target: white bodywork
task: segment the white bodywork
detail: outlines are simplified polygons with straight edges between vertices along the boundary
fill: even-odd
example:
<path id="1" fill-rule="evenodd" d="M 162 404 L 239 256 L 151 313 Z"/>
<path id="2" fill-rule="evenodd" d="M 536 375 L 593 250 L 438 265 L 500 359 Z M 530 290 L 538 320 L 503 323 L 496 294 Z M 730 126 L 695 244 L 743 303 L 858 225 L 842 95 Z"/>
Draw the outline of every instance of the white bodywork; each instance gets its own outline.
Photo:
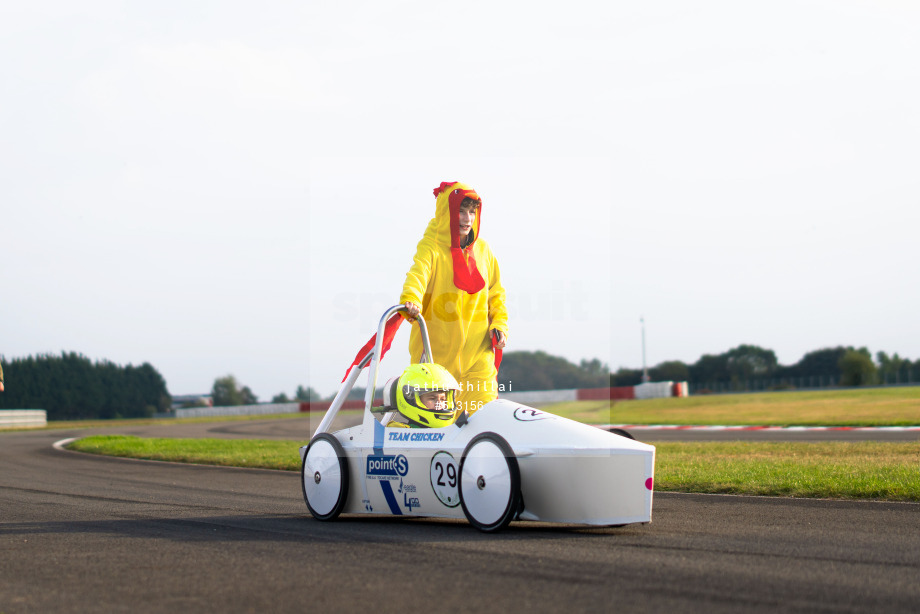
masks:
<path id="1" fill-rule="evenodd" d="M 372 513 L 463 518 L 457 485 L 461 455 L 472 438 L 483 432 L 493 432 L 502 436 L 511 446 L 519 464 L 524 508 L 518 519 L 601 525 L 613 525 L 651 521 L 655 447 L 529 407 L 503 400 L 498 400 L 487 404 L 472 416 L 467 424 L 436 429 L 386 428 L 367 411 L 364 424 L 333 433 L 347 454 L 350 488 L 343 513 Z"/>
<path id="2" fill-rule="evenodd" d="M 331 433 L 343 448 L 347 461 L 347 495 L 342 512 L 464 518 L 459 489 L 461 458 L 470 441 L 482 433 L 495 433 L 509 444 L 519 467 L 522 506 L 516 519 L 596 525 L 615 525 L 650 522 L 652 509 L 655 447 L 508 400 L 496 400 L 485 405 L 463 424 L 436 429 L 385 427 L 389 416 L 371 412 L 368 398 L 361 425 Z M 335 401 L 317 432 L 323 432 L 338 410 Z M 338 397 L 345 398 L 358 374 L 351 373 Z M 374 391 L 377 360 L 373 360 L 367 390 Z M 483 459 L 479 471 L 489 481 L 490 461 Z M 307 490 L 312 486 L 312 467 L 305 474 Z M 300 448 L 302 461 L 308 448 Z M 469 466 L 479 461 L 468 457 Z"/>

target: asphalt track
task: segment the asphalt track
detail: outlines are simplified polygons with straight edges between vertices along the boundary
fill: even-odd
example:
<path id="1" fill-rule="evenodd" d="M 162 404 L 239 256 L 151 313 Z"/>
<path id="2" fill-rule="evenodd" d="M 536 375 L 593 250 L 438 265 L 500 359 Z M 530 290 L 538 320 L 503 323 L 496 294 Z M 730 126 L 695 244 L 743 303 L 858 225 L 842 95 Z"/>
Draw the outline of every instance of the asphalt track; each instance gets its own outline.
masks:
<path id="1" fill-rule="evenodd" d="M 157 463 L 83 455 L 51 448 L 54 441 L 108 431 L 150 436 L 306 438 L 311 425 L 304 419 L 166 426 L 138 426 L 109 429 L 0 432 L 0 612 L 174 612 L 357 611 L 664 612 L 916 612 L 920 598 L 920 505 L 657 493 L 652 524 L 598 529 L 516 522 L 500 535 L 484 535 L 459 521 L 345 515 L 331 524 L 312 520 L 303 504 L 298 475 L 292 473 Z"/>

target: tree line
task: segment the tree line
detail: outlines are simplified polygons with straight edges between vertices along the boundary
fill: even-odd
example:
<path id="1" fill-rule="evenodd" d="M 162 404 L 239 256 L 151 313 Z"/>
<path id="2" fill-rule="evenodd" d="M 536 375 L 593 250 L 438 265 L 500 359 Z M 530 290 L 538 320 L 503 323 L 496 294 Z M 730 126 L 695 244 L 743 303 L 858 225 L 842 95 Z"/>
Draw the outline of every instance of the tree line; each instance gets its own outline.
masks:
<path id="1" fill-rule="evenodd" d="M 706 354 L 690 365 L 678 360 L 665 361 L 647 370 L 651 381 L 688 381 L 693 391 L 704 392 L 711 389 L 746 390 L 752 389 L 785 388 L 797 385 L 802 386 L 855 386 L 894 383 L 908 383 L 920 380 L 920 360 L 915 361 L 882 352 L 877 352 L 875 361 L 866 347 L 841 346 L 820 349 L 807 353 L 793 365 L 779 365 L 774 351 L 754 345 L 743 344 L 720 354 Z M 622 367 L 610 375 L 610 386 L 631 386 L 641 383 L 643 374 L 641 369 Z"/>
<path id="2" fill-rule="evenodd" d="M 48 354 L 1 361 L 7 390 L 0 394 L 0 409 L 45 409 L 49 420 L 127 418 L 149 417 L 169 409 L 171 401 L 165 381 L 158 371 L 147 362 L 137 367 L 131 365 L 121 366 L 105 360 L 93 362 L 89 358 L 74 352 L 62 352 L 60 356 Z"/>
<path id="3" fill-rule="evenodd" d="M 610 373 L 608 365 L 597 359 L 583 360 L 577 365 L 562 357 L 550 355 L 542 351 L 517 351 L 504 353 L 498 376 L 499 392 L 606 387 Z M 299 386 L 293 399 L 282 393 L 273 397 L 272 402 L 309 401 L 330 401 L 335 397 L 337 390 L 328 395 L 323 395 L 311 387 Z M 345 400 L 364 400 L 367 388 L 355 385 L 347 396 Z M 379 384 L 374 398 L 382 397 L 383 385 Z M 215 398 L 214 405 L 219 404 Z"/>
<path id="4" fill-rule="evenodd" d="M 819 349 L 808 353 L 793 365 L 780 365 L 774 351 L 754 345 L 743 344 L 720 354 L 705 354 L 692 364 L 676 360 L 664 361 L 648 369 L 650 381 L 685 381 L 690 383 L 691 392 L 702 393 L 712 390 L 780 389 L 794 387 L 853 386 L 920 381 L 920 359 L 912 361 L 897 354 L 877 353 L 874 360 L 868 349 L 843 346 Z M 614 373 L 600 359 L 581 360 L 577 365 L 563 357 L 551 355 L 543 351 L 515 351 L 504 353 L 498 376 L 499 392 L 506 392 L 632 386 L 642 383 L 643 373 L 641 369 L 621 367 Z M 299 386 L 293 399 L 283 393 L 274 397 L 273 402 L 333 400 L 335 393 L 325 396 L 311 387 Z M 355 386 L 348 396 L 348 400 L 364 400 L 365 387 Z M 376 397 L 380 396 L 383 389 L 379 386 Z"/>
<path id="5" fill-rule="evenodd" d="M 498 392 L 528 391 L 585 388 L 606 387 L 610 373 L 608 365 L 598 359 L 582 360 L 577 365 L 562 357 L 551 355 L 542 351 L 515 351 L 504 353 L 497 378 Z M 355 386 L 347 396 L 347 400 L 364 400 L 366 388 Z M 382 395 L 382 385 L 377 388 L 375 397 L 379 399 Z M 332 394 L 325 400 L 331 400 L 336 395 Z"/>
<path id="6" fill-rule="evenodd" d="M 170 408 L 171 398 L 163 378 L 151 364 L 121 366 L 106 360 L 95 362 L 76 352 L 62 352 L 60 356 L 48 354 L 1 361 L 7 387 L 0 395 L 0 409 L 46 409 L 49 420 L 149 417 Z M 776 389 L 797 386 L 853 386 L 920 381 L 920 362 L 877 351 L 874 361 L 869 349 L 841 346 L 809 352 L 793 365 L 779 365 L 774 351 L 757 346 L 743 344 L 720 354 L 706 354 L 690 364 L 675 360 L 665 361 L 648 369 L 650 381 L 688 381 L 694 393 L 716 390 Z M 582 360 L 577 364 L 542 351 L 505 352 L 498 378 L 499 392 L 628 386 L 640 384 L 644 376 L 641 369 L 621 367 L 614 373 L 600 359 Z M 216 378 L 211 391 L 212 405 L 217 406 L 256 404 L 259 399 L 232 375 Z M 311 387 L 298 386 L 293 398 L 282 392 L 271 399 L 275 403 L 331 400 L 335 394 L 325 397 Z M 348 399 L 364 399 L 364 389 L 355 386 Z"/>
<path id="7" fill-rule="evenodd" d="M 551 355 L 542 351 L 516 351 L 504 353 L 498 376 L 499 392 L 530 391 L 606 387 L 610 373 L 608 365 L 595 358 L 591 360 L 581 360 L 577 365 L 562 357 Z"/>
<path id="8" fill-rule="evenodd" d="M 172 400 L 163 378 L 157 370 L 149 364 L 121 366 L 105 360 L 94 362 L 77 352 L 62 352 L 61 355 L 40 355 L 1 361 L 7 384 L 6 392 L 0 394 L 0 409 L 46 409 L 49 420 L 126 418 L 147 417 L 170 410 Z M 563 358 L 540 351 L 534 352 L 505 352 L 498 379 L 501 391 L 515 391 L 602 387 L 607 385 L 609 367 L 598 359 L 582 360 L 578 366 Z M 210 394 L 213 407 L 258 404 L 258 397 L 232 374 L 215 378 Z M 273 403 L 331 400 L 335 393 L 325 397 L 311 387 L 298 386 L 292 398 L 283 392 L 271 398 Z M 348 399 L 364 399 L 365 388 L 354 387 Z M 202 399 L 185 406 L 208 404 Z"/>
<path id="9" fill-rule="evenodd" d="M 258 403 L 258 398 L 248 386 L 241 385 L 233 374 L 229 374 L 215 379 L 211 392 L 211 405 L 216 407 L 223 406 L 230 406 L 249 405 Z M 273 396 L 270 403 L 308 402 L 321 400 L 320 395 L 310 387 L 298 386 L 293 397 L 289 397 L 283 392 Z"/>

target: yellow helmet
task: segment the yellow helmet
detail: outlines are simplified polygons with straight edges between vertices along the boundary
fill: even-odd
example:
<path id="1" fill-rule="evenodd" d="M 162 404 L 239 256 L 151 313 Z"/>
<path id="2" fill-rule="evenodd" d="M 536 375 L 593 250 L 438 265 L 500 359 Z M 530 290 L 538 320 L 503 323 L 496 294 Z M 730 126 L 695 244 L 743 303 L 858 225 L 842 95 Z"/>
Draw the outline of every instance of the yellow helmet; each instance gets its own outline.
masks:
<path id="1" fill-rule="evenodd" d="M 395 395 L 397 410 L 413 423 L 424 427 L 439 428 L 453 424 L 455 420 L 456 394 L 460 389 L 458 382 L 444 367 L 433 363 L 419 363 L 408 366 L 398 380 L 399 392 Z M 429 408 L 422 400 L 421 396 L 432 392 L 446 392 L 446 402 L 438 402 L 433 408 Z"/>

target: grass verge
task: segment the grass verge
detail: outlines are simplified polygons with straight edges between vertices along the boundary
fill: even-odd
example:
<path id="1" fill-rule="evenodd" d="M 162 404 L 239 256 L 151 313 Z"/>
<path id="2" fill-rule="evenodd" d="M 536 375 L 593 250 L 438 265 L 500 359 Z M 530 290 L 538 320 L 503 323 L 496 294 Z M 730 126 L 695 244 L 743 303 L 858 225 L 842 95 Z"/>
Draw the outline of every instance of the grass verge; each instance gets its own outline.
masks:
<path id="1" fill-rule="evenodd" d="M 134 436 L 112 435 L 99 435 L 79 439 L 69 444 L 68 449 L 89 453 L 138 459 L 242 467 L 274 469 L 293 471 L 300 471 L 299 448 L 305 441 L 241 439 L 142 438 Z"/>
<path id="2" fill-rule="evenodd" d="M 909 426 L 920 425 L 920 386 L 909 387 L 853 389 L 795 392 L 776 392 L 693 396 L 689 397 L 622 401 L 581 401 L 556 404 L 543 407 L 546 411 L 588 423 L 711 425 L 715 424 L 805 426 L 810 425 L 837 426 Z"/>
<path id="3" fill-rule="evenodd" d="M 63 420 L 49 421 L 44 430 L 58 429 L 91 428 L 153 425 L 160 426 L 200 423 L 230 422 L 237 421 L 255 421 L 285 419 L 313 419 L 317 422 L 323 418 L 325 412 L 315 412 L 313 413 L 297 413 L 265 414 L 230 416 L 210 416 L 179 418 L 139 418 L 72 420 Z M 338 415 L 341 417 L 358 416 L 362 413 L 358 410 L 341 410 Z"/>
<path id="4" fill-rule="evenodd" d="M 920 443 L 839 442 L 817 443 L 729 442 L 657 443 L 656 490 L 704 493 L 723 493 L 774 496 L 905 501 L 920 501 Z M 72 442 L 68 448 L 84 452 L 154 460 L 300 471 L 298 448 L 304 442 L 277 440 L 140 438 L 131 436 L 92 436 Z"/>
<path id="5" fill-rule="evenodd" d="M 904 501 L 920 501 L 920 443 L 856 442 L 795 443 L 763 442 L 673 443 L 656 443 L 656 490 L 704 493 L 722 493 L 775 496 Z"/>

